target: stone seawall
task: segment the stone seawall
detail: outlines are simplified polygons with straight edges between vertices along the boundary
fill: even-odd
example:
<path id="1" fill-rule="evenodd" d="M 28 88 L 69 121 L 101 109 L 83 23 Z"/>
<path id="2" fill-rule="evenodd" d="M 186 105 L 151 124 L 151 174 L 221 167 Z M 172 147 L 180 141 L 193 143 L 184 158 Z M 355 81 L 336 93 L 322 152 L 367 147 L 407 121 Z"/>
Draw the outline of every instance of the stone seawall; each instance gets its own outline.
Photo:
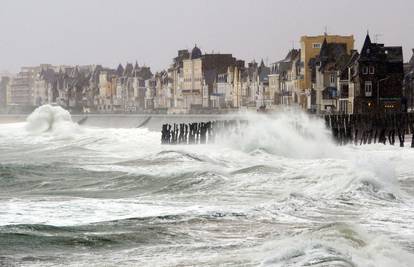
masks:
<path id="1" fill-rule="evenodd" d="M 213 115 L 201 114 L 176 115 L 158 114 L 153 115 L 151 114 L 90 114 L 88 115 L 72 115 L 73 121 L 78 123 L 83 126 L 91 127 L 110 128 L 147 128 L 151 130 L 158 131 L 160 130 L 163 124 L 168 123 L 172 124 L 175 123 L 184 123 L 220 120 L 232 119 L 238 116 L 237 114 L 211 114 Z M 0 124 L 24 122 L 28 115 L 0 115 Z"/>

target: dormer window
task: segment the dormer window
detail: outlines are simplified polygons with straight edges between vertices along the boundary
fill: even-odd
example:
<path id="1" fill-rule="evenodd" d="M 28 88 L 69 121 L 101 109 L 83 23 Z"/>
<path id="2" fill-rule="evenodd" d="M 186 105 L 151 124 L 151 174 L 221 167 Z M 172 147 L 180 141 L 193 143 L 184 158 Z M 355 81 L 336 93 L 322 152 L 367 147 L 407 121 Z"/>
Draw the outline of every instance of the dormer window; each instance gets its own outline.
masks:
<path id="1" fill-rule="evenodd" d="M 366 51 L 367 55 L 368 54 L 370 53 L 370 49 L 368 48 Z"/>
<path id="2" fill-rule="evenodd" d="M 369 67 L 363 67 L 362 72 L 364 75 L 368 74 L 369 69 L 367 68 Z"/>
<path id="3" fill-rule="evenodd" d="M 375 68 L 372 66 L 370 66 L 369 69 L 369 74 L 374 74 L 375 72 Z"/>

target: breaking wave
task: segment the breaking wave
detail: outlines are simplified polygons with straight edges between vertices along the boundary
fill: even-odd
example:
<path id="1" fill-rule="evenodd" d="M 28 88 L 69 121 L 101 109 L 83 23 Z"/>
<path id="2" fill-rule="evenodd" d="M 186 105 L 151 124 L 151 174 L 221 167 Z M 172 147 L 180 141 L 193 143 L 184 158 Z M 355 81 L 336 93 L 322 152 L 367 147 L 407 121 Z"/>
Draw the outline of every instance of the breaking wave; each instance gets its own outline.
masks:
<path id="1" fill-rule="evenodd" d="M 270 115 L 256 114 L 250 113 L 242 116 L 249 122 L 243 126 L 238 133 L 230 132 L 226 132 L 221 141 L 219 138 L 219 144 L 228 145 L 233 148 L 240 149 L 246 152 L 264 151 L 264 152 L 280 156 L 296 158 L 316 158 L 337 156 L 337 148 L 331 138 L 330 132 L 326 128 L 322 120 L 316 118 L 312 118 L 304 113 L 299 111 L 295 113 L 291 112 Z"/>
<path id="2" fill-rule="evenodd" d="M 66 110 L 59 106 L 43 105 L 34 110 L 28 117 L 26 121 L 26 130 L 31 133 L 36 134 L 40 134 L 46 132 L 50 132 L 60 134 L 69 134 L 78 129 L 77 124 L 73 122 L 70 113 Z"/>
<path id="3" fill-rule="evenodd" d="M 299 112 L 270 115 L 256 114 L 238 115 L 239 119 L 249 121 L 237 132 L 228 132 L 216 139 L 216 144 L 200 145 L 160 145 L 160 132 L 143 129 L 91 128 L 84 125 L 80 131 L 68 112 L 59 107 L 42 106 L 30 115 L 26 124 L 0 126 L 0 203 L 3 208 L 0 212 L 0 265 L 5 264 L 28 266 L 94 266 L 104 262 L 126 266 L 344 266 L 412 266 L 414 247 L 412 237 L 414 180 L 413 171 L 414 153 L 411 149 L 378 145 L 364 147 L 338 146 L 332 140 L 322 121 Z M 155 116 L 149 123 L 155 124 L 159 122 Z M 59 138 L 68 134 L 74 138 Z"/>
<path id="4" fill-rule="evenodd" d="M 285 239 L 275 242 L 270 242 L 264 245 L 264 250 L 273 254 L 262 262 L 262 266 L 338 266 L 342 267 L 373 266 L 383 267 L 396 266 L 409 267 L 414 259 L 413 255 L 406 252 L 400 248 L 392 245 L 392 242 L 383 237 L 376 237 L 363 231 L 357 227 L 347 223 L 328 223 L 294 237 Z"/>

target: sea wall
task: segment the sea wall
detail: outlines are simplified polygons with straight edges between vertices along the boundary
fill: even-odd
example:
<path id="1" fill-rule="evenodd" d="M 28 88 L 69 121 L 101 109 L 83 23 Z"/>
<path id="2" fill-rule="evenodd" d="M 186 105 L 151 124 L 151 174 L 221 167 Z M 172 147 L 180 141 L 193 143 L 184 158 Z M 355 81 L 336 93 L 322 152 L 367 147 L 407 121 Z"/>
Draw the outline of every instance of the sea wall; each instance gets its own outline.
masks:
<path id="1" fill-rule="evenodd" d="M 89 127 L 112 128 L 135 128 L 139 127 L 148 128 L 151 130 L 159 131 L 164 123 L 170 123 L 168 124 L 179 123 L 202 122 L 204 121 L 233 119 L 239 115 L 235 114 L 216 114 L 210 115 L 202 114 L 192 115 L 190 114 L 186 115 L 148 114 L 90 114 L 86 115 L 72 115 L 72 120 L 79 123 L 80 125 Z M 0 115 L 0 123 L 11 123 L 24 122 L 29 115 Z"/>

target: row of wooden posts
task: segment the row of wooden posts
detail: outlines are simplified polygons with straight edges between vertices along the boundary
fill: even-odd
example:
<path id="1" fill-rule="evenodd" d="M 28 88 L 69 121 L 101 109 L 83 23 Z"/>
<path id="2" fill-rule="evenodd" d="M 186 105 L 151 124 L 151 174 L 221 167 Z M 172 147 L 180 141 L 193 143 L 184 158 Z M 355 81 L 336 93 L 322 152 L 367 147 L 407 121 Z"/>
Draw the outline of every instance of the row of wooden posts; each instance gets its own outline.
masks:
<path id="1" fill-rule="evenodd" d="M 338 144 L 343 145 L 351 143 L 357 145 L 381 143 L 386 144 L 395 145 L 397 137 L 400 146 L 403 147 L 405 142 L 405 138 L 408 134 L 412 136 L 411 147 L 414 147 L 414 113 L 387 113 L 377 114 L 355 114 L 333 115 L 324 115 L 326 126 L 332 131 L 332 135 Z"/>
<path id="2" fill-rule="evenodd" d="M 411 147 L 414 147 L 414 113 L 384 113 L 382 114 L 353 114 L 331 115 L 320 115 L 325 121 L 326 127 L 331 130 L 333 139 L 340 145 L 354 144 L 358 145 L 373 144 L 377 143 L 395 145 L 396 143 L 403 147 L 407 136 L 411 135 Z M 200 144 L 213 143 L 217 134 L 224 132 L 223 130 L 235 132 L 239 132 L 244 124 L 245 125 L 249 122 L 245 120 L 224 120 L 218 121 L 183 123 L 170 125 L 165 123 L 162 127 L 161 138 L 161 144 Z"/>
<path id="3" fill-rule="evenodd" d="M 201 144 L 214 143 L 216 136 L 222 134 L 226 129 L 226 132 L 238 132 L 241 126 L 248 121 L 238 120 L 216 120 L 218 121 L 199 122 L 183 123 L 163 124 L 161 132 L 161 144 Z"/>

